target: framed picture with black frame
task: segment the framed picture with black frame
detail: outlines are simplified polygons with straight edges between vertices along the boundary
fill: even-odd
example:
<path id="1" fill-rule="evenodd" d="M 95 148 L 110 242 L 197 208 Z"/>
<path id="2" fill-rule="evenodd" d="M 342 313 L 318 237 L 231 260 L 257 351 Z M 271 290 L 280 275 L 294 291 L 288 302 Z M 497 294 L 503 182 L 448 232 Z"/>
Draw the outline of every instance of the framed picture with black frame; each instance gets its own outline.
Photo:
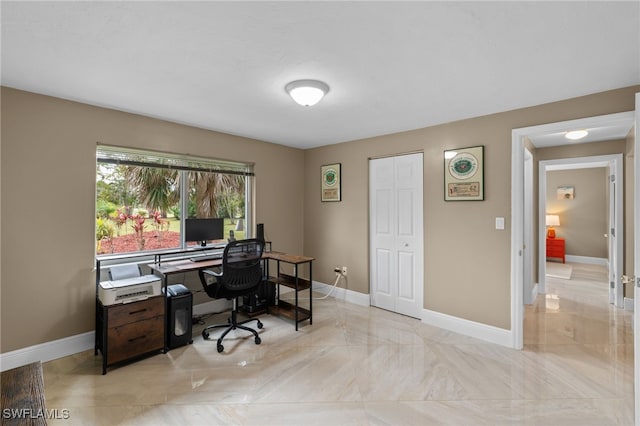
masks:
<path id="1" fill-rule="evenodd" d="M 484 146 L 469 147 L 444 151 L 444 197 L 445 201 L 483 201 L 485 192 L 484 183 Z"/>
<path id="2" fill-rule="evenodd" d="M 341 163 L 334 163 L 321 166 L 321 177 L 322 181 L 321 192 L 321 202 L 337 202 L 341 201 Z"/>

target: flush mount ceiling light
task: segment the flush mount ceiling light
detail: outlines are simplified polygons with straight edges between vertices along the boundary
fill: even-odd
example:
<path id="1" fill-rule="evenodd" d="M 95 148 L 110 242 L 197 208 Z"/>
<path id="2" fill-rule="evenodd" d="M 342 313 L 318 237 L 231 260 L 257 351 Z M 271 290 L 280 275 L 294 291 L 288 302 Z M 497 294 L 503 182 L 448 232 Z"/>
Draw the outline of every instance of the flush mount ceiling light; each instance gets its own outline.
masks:
<path id="1" fill-rule="evenodd" d="M 319 102 L 329 90 L 329 86 L 321 81 L 313 80 L 296 80 L 286 85 L 285 88 L 286 92 L 291 96 L 296 103 L 303 106 L 312 106 Z"/>
<path id="2" fill-rule="evenodd" d="M 583 138 L 588 135 L 588 131 L 586 130 L 577 130 L 573 131 L 568 131 L 565 135 L 566 138 L 572 140 L 578 140 Z"/>

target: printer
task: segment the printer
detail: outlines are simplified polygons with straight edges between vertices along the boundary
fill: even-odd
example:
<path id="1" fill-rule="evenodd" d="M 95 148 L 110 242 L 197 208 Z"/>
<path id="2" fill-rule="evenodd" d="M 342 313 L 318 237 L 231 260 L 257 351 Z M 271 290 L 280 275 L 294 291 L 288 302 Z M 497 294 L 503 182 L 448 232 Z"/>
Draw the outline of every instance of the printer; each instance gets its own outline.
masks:
<path id="1" fill-rule="evenodd" d="M 142 275 L 138 265 L 129 264 L 113 266 L 109 270 L 109 280 L 99 282 L 98 297 L 103 305 L 124 304 L 146 299 L 154 296 L 158 296 L 162 294 L 162 285 L 160 277 L 153 275 Z"/>

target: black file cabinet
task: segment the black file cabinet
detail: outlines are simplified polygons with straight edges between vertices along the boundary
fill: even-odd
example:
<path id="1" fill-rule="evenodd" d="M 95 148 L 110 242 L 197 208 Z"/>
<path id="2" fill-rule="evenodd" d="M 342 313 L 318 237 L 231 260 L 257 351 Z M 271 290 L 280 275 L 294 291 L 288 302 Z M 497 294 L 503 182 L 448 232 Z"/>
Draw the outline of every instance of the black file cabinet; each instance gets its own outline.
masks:
<path id="1" fill-rule="evenodd" d="M 167 344 L 169 349 L 171 349 L 188 344 L 192 344 L 192 306 L 193 296 L 190 290 L 181 284 L 167 285 L 167 308 L 166 322 Z"/>

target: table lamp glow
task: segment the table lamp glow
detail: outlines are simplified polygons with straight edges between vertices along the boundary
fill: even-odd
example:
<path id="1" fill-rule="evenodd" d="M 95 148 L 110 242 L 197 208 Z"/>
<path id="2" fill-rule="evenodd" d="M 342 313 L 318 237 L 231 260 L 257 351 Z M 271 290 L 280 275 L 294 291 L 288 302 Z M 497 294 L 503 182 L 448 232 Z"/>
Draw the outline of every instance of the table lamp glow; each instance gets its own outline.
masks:
<path id="1" fill-rule="evenodd" d="M 557 215 L 546 215 L 546 226 L 548 227 L 547 234 L 547 238 L 555 238 L 556 236 L 554 226 L 560 226 L 559 216 Z"/>

